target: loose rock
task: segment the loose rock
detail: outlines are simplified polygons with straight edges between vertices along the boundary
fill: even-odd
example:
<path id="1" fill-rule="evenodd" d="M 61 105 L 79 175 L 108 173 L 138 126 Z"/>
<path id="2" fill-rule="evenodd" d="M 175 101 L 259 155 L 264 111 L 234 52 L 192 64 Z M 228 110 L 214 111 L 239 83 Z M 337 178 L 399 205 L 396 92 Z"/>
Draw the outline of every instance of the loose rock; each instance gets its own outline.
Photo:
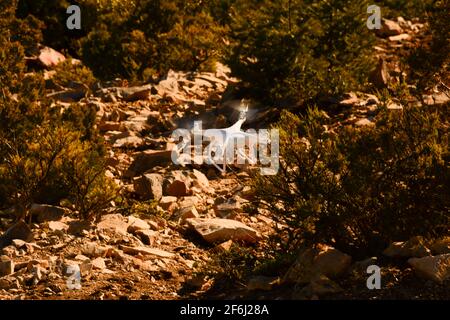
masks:
<path id="1" fill-rule="evenodd" d="M 217 219 L 219 218 L 211 219 L 191 218 L 186 220 L 187 223 L 205 239 L 208 243 L 223 242 L 230 240 L 254 243 L 260 238 L 260 235 L 253 229 L 238 221 L 227 219 Z"/>
<path id="2" fill-rule="evenodd" d="M 425 257 L 421 258 L 411 258 L 408 260 L 408 264 L 411 265 L 414 270 L 419 276 L 438 282 L 442 282 L 445 280 L 450 279 L 450 254 L 444 254 L 442 255 Z"/>
<path id="3" fill-rule="evenodd" d="M 283 280 L 284 282 L 303 283 L 307 283 L 319 276 L 322 275 L 326 276 L 332 279 L 341 275 L 348 270 L 352 260 L 350 256 L 330 246 L 320 244 L 310 248 L 306 249 L 299 255 L 297 259 L 287 272 Z"/>
<path id="4" fill-rule="evenodd" d="M 427 247 L 423 238 L 419 236 L 418 237 L 414 237 L 409 240 L 405 242 L 395 242 L 390 245 L 387 249 L 383 251 L 384 255 L 395 258 L 404 257 L 408 258 L 411 257 L 416 257 L 418 258 L 431 255 L 430 251 Z"/>
<path id="5" fill-rule="evenodd" d="M 134 188 L 135 192 L 144 200 L 148 200 L 153 199 L 157 200 L 161 199 L 163 194 L 162 187 L 163 177 L 158 174 L 145 174 L 140 177 L 133 179 Z"/>

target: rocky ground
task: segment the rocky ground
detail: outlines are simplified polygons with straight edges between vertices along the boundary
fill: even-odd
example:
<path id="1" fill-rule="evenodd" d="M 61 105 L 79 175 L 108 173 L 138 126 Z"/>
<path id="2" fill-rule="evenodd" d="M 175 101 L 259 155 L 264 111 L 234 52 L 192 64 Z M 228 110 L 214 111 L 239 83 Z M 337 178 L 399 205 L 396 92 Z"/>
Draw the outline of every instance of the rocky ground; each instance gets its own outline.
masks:
<path id="1" fill-rule="evenodd" d="M 127 86 L 120 80 L 106 84 L 90 95 L 79 89 L 50 89 L 48 94 L 58 105 L 67 106 L 73 103 L 94 105 L 97 110 L 97 125 L 107 144 L 109 153 L 107 175 L 114 179 L 125 197 L 141 202 L 143 206 L 132 209 L 113 202 L 107 212 L 97 222 L 87 222 L 76 219 L 67 208 L 35 204 L 31 209 L 33 220 L 30 226 L 23 222 L 10 227 L 7 220 L 0 220 L 4 232 L 0 239 L 1 256 L 0 267 L 0 299 L 169 299 L 198 298 L 373 299 L 450 299 L 450 238 L 429 244 L 416 237 L 407 242 L 392 244 L 382 256 L 354 262 L 351 257 L 331 247 L 320 245 L 305 251 L 281 278 L 255 276 L 230 288 L 196 275 L 195 271 L 208 264 L 212 253 L 229 250 L 234 241 L 255 249 L 263 248 L 274 224 L 269 213 L 262 210 L 251 214 L 246 211 L 246 203 L 251 200 L 248 167 L 231 167 L 225 175 L 208 165 L 175 166 L 171 160 L 171 151 L 175 144 L 169 135 L 177 127 L 187 127 L 195 119 L 202 119 L 204 128 L 223 127 L 232 124 L 237 117 L 231 106 L 234 102 L 232 87 L 238 80 L 231 77 L 228 67 L 219 64 L 215 73 L 193 73 L 169 72 L 166 78 L 157 83 L 136 87 Z M 373 76 L 381 87 L 404 76 L 398 64 L 398 52 L 420 40 L 422 23 L 400 20 L 385 22 L 376 49 L 380 58 L 379 66 Z M 348 125 L 363 126 L 370 125 L 381 103 L 376 96 L 359 92 L 323 101 L 336 126 Z M 368 290 L 366 286 L 366 267 L 377 263 L 382 269 L 382 290 Z M 63 57 L 48 48 L 37 59 L 49 69 Z M 270 109 L 263 108 L 247 122 L 248 127 L 270 121 Z M 427 104 L 442 104 L 450 99 L 444 92 L 431 92 L 423 98 Z M 81 271 L 81 289 L 71 289 L 68 281 L 74 268 Z M 387 107 L 393 110 L 403 108 L 399 101 L 391 101 Z M 47 82 L 51 84 L 52 71 L 46 71 Z"/>

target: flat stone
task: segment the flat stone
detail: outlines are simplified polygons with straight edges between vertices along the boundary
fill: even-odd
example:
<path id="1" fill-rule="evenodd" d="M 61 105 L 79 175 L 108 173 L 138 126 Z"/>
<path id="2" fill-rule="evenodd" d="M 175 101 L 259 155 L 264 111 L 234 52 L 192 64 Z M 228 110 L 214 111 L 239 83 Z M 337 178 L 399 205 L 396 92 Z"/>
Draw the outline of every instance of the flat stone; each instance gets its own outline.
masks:
<path id="1" fill-rule="evenodd" d="M 164 166 L 172 162 L 171 157 L 171 150 L 147 150 L 142 152 L 141 152 L 136 155 L 134 160 L 130 166 L 124 174 L 125 178 L 132 178 L 143 173 L 148 170 L 153 168 L 157 166 Z"/>
<path id="2" fill-rule="evenodd" d="M 66 208 L 55 206 L 43 204 L 33 204 L 30 209 L 30 214 L 34 216 L 36 216 L 36 220 L 39 224 L 40 223 L 48 221 L 56 221 L 61 220 L 63 216 L 68 215 L 70 214 L 70 210 Z"/>
<path id="3" fill-rule="evenodd" d="M 26 245 L 28 243 L 24 241 L 19 239 L 15 239 L 13 240 L 12 241 L 12 245 L 16 247 L 18 249 L 19 249 Z"/>
<path id="4" fill-rule="evenodd" d="M 323 275 L 321 275 L 314 279 L 313 279 L 309 285 L 312 293 L 321 296 L 329 294 L 333 294 L 338 293 L 343 291 L 343 289 L 336 283 L 327 277 Z"/>
<path id="5" fill-rule="evenodd" d="M 133 216 L 129 216 L 128 219 L 128 226 L 127 231 L 131 233 L 134 233 L 139 230 L 149 230 L 150 228 L 149 224 L 145 221 L 141 219 L 137 218 Z"/>
<path id="6" fill-rule="evenodd" d="M 393 36 L 388 37 L 389 41 L 393 42 L 400 41 L 410 40 L 411 38 L 412 37 L 408 34 L 404 34 L 406 33 L 397 35 Z"/>
<path id="7" fill-rule="evenodd" d="M 318 244 L 301 252 L 300 254 L 294 263 L 289 269 L 284 277 L 283 282 L 296 283 L 300 284 L 307 283 L 321 275 L 331 278 L 335 278 L 341 275 L 350 268 L 352 258 L 350 256 L 330 246 L 322 244 Z"/>
<path id="8" fill-rule="evenodd" d="M 106 269 L 106 264 L 104 259 L 100 257 L 96 258 L 91 262 L 94 269 L 99 269 L 101 270 Z"/>
<path id="9" fill-rule="evenodd" d="M 450 254 L 442 254 L 444 255 L 431 256 L 420 258 L 410 258 L 407 263 L 410 264 L 416 273 L 420 276 L 433 281 L 441 283 L 446 280 L 450 278 Z"/>
<path id="10" fill-rule="evenodd" d="M 81 252 L 85 255 L 89 257 L 103 257 L 107 255 L 108 253 L 109 248 L 105 246 L 99 245 L 98 243 L 94 242 L 90 242 L 83 244 L 81 248 Z"/>
<path id="11" fill-rule="evenodd" d="M 368 126 L 373 126 L 374 124 L 373 122 L 366 118 L 362 118 L 355 122 L 355 125 L 359 127 Z"/>
<path id="12" fill-rule="evenodd" d="M 153 174 L 145 174 L 132 180 L 133 182 L 135 192 L 139 195 L 142 200 L 152 200 L 150 199 L 158 200 L 162 198 L 163 192 L 162 184 L 163 182 L 163 178 L 160 174 L 156 174 L 152 173 Z"/>
<path id="13" fill-rule="evenodd" d="M 126 137 L 118 139 L 114 142 L 113 147 L 114 148 L 122 148 L 135 149 L 143 145 L 144 145 L 144 139 L 141 138 L 136 136 L 128 136 L 130 137 Z"/>
<path id="14" fill-rule="evenodd" d="M 160 199 L 159 204 L 159 206 L 163 209 L 167 211 L 171 212 L 176 209 L 177 205 L 177 202 L 178 198 L 173 196 L 164 196 Z"/>
<path id="15" fill-rule="evenodd" d="M 212 219 L 190 218 L 185 221 L 209 243 L 224 242 L 230 240 L 254 243 L 259 240 L 260 236 L 257 231 L 238 221 L 227 219 L 220 219 L 218 218 Z"/>
<path id="16" fill-rule="evenodd" d="M 175 214 L 175 219 L 179 221 L 180 223 L 184 223 L 188 218 L 199 218 L 200 215 L 199 214 L 195 206 L 188 206 L 190 207 L 185 207 L 178 210 Z"/>
<path id="17" fill-rule="evenodd" d="M 122 235 L 126 235 L 127 234 L 127 230 L 129 225 L 126 218 L 119 214 L 107 214 L 102 217 L 100 222 L 97 225 L 97 229 L 100 230 L 108 230 L 108 231 Z"/>
<path id="18" fill-rule="evenodd" d="M 6 247 L 7 246 L 11 244 L 13 239 L 18 239 L 22 240 L 26 242 L 31 242 L 34 238 L 33 234 L 30 228 L 25 222 L 21 221 L 19 221 L 8 229 L 0 238 L 0 248 Z"/>
<path id="19" fill-rule="evenodd" d="M 255 277 L 250 278 L 247 285 L 247 289 L 250 290 L 260 290 L 269 291 L 273 289 L 273 286 L 279 283 L 279 278 L 277 277 L 253 276 Z"/>
<path id="20" fill-rule="evenodd" d="M 66 231 L 69 229 L 69 225 L 60 221 L 50 221 L 49 223 L 48 221 L 48 226 L 49 230 L 54 231 Z"/>
<path id="21" fill-rule="evenodd" d="M 145 230 L 141 229 L 136 231 L 135 234 L 144 244 L 152 246 L 155 242 L 158 236 L 158 232 L 151 230 Z"/>
<path id="22" fill-rule="evenodd" d="M 415 257 L 419 258 L 431 255 L 431 252 L 426 245 L 425 241 L 423 237 L 417 236 L 419 237 L 414 237 L 405 242 L 395 242 L 391 244 L 388 248 L 383 251 L 383 254 L 389 257 L 397 258 L 406 257 L 406 258 Z"/>
<path id="23" fill-rule="evenodd" d="M 381 28 L 377 33 L 384 36 L 393 36 L 397 35 L 402 34 L 403 30 L 399 24 L 399 23 L 396 22 L 391 20 L 385 19 L 383 19 L 382 26 Z"/>
<path id="24" fill-rule="evenodd" d="M 65 59 L 64 55 L 53 49 L 49 47 L 43 47 L 40 51 L 38 58 L 38 60 L 41 64 L 43 66 L 46 68 L 52 68 L 59 64 L 61 62 L 65 61 Z"/>

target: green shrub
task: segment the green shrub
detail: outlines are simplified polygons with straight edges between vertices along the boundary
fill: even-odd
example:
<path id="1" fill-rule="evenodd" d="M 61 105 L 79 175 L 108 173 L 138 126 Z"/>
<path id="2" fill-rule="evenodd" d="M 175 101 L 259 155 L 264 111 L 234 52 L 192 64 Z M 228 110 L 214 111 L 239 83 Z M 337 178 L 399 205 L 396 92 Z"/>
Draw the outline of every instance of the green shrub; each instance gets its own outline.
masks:
<path id="1" fill-rule="evenodd" d="M 338 94 L 350 89 L 354 90 L 367 85 L 368 74 L 372 67 L 371 51 L 374 35 L 366 26 L 368 1 L 316 1 L 298 0 L 273 2 L 252 0 L 254 1 L 237 1 L 232 8 L 233 23 L 231 25 L 232 48 L 228 56 L 227 60 L 234 74 L 243 81 L 248 90 L 257 98 L 267 97 L 274 101 L 285 99 L 302 101 L 323 94 Z"/>
<path id="2" fill-rule="evenodd" d="M 448 196 L 450 183 L 449 159 L 448 106 L 444 108 L 408 107 L 401 111 L 381 111 L 374 126 L 358 129 L 346 127 L 336 133 L 326 130 L 327 120 L 319 110 L 311 109 L 303 118 L 284 111 L 278 125 L 280 129 L 280 153 L 282 157 L 278 174 L 274 176 L 256 176 L 254 182 L 255 191 L 261 204 L 269 208 L 278 222 L 285 224 L 285 228 L 276 233 L 274 240 L 287 252 L 295 251 L 303 242 L 324 242 L 346 251 L 364 256 L 378 253 L 392 241 L 401 241 L 417 235 L 432 237 L 448 233 L 450 202 Z"/>
<path id="3" fill-rule="evenodd" d="M 383 16 L 393 18 L 400 16 L 404 17 L 406 19 L 419 18 L 423 17 L 426 12 L 433 4 L 434 0 L 378 0 L 373 3 L 381 7 L 382 13 Z"/>
<path id="4" fill-rule="evenodd" d="M 25 34 L 22 29 L 12 29 L 18 26 L 30 27 L 25 21 L 14 17 L 16 1 L 0 2 L 0 169 L 0 208 L 15 205 L 25 209 L 32 202 L 56 204 L 63 200 L 69 200 L 84 218 L 89 218 L 108 206 L 116 191 L 115 185 L 104 177 L 104 148 L 98 134 L 94 128 L 95 110 L 81 105 L 72 105 L 63 112 L 59 107 L 52 107 L 45 97 L 43 76 L 38 73 L 26 73 L 24 58 L 24 49 L 20 41 L 26 42 L 27 37 L 13 36 Z M 78 75 L 76 69 L 72 71 L 81 79 L 89 78 L 88 72 L 83 69 Z M 69 81 L 69 76 L 62 74 L 60 80 Z M 19 212 L 23 219 L 26 212 Z"/>
<path id="5" fill-rule="evenodd" d="M 123 77 L 135 80 L 145 80 L 149 77 L 163 75 L 170 69 L 190 71 L 200 69 L 208 69 L 221 51 L 221 38 L 224 28 L 211 18 L 208 7 L 201 4 L 176 0 L 167 1 L 153 0 L 136 1 L 124 11 L 121 5 L 101 5 L 97 7 L 98 19 L 94 28 L 80 42 L 83 61 L 92 69 L 97 77 L 104 79 L 109 79 L 115 77 Z"/>
<path id="6" fill-rule="evenodd" d="M 57 65 L 55 69 L 56 73 L 52 78 L 52 82 L 58 86 L 67 88 L 82 87 L 86 88 L 86 90 L 90 90 L 95 84 L 96 80 L 91 70 L 81 64 L 75 62 L 70 58 L 62 62 Z"/>
<path id="7" fill-rule="evenodd" d="M 441 81 L 448 84 L 450 80 L 449 66 L 450 62 L 450 28 L 449 19 L 450 1 L 446 0 L 435 1 L 427 10 L 426 15 L 429 25 L 429 36 L 424 38 L 419 47 L 411 52 L 405 59 L 406 65 L 409 66 L 409 77 L 416 88 L 416 95 L 420 96 L 424 91 L 437 84 Z"/>
<path id="8" fill-rule="evenodd" d="M 230 250 L 220 252 L 212 253 L 209 261 L 200 267 L 196 274 L 204 277 L 213 278 L 217 281 L 223 283 L 225 287 L 233 286 L 237 283 L 244 283 L 249 275 L 251 275 L 255 267 L 259 263 L 254 253 L 252 248 L 240 247 L 239 245 L 233 244 Z"/>

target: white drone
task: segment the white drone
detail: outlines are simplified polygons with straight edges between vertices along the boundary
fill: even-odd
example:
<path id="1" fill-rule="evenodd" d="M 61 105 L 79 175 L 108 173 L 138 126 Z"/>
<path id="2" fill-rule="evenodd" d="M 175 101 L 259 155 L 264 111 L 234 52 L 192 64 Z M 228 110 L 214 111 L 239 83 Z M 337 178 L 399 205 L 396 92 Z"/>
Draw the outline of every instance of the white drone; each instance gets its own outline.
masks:
<path id="1" fill-rule="evenodd" d="M 247 119 L 247 114 L 249 107 L 248 102 L 243 99 L 240 104 L 239 109 L 239 119 L 231 126 L 227 128 L 215 128 L 203 130 L 195 128 L 194 122 L 194 128 L 191 132 L 194 136 L 195 142 L 195 135 L 201 134 L 202 140 L 209 142 L 206 148 L 207 153 L 202 155 L 202 159 L 206 155 L 207 163 L 215 166 L 221 172 L 225 174 L 227 162 L 231 156 L 234 161 L 235 151 L 244 164 L 246 159 L 251 164 L 256 164 L 256 148 L 258 136 L 256 132 L 245 132 L 241 130 L 242 125 Z M 192 159 L 187 147 L 190 143 L 191 139 L 186 139 L 184 143 L 179 144 L 175 152 L 177 156 L 177 163 L 182 165 L 188 162 Z M 247 141 L 250 152 L 248 157 L 245 151 L 245 147 Z M 221 168 L 218 164 L 222 164 Z M 181 149 L 184 152 L 181 154 Z"/>
<path id="2" fill-rule="evenodd" d="M 226 171 L 227 155 L 230 151 L 233 156 L 235 151 L 244 159 L 248 160 L 250 164 L 256 164 L 256 159 L 247 155 L 241 145 L 236 146 L 235 141 L 248 139 L 249 143 L 249 148 L 254 148 L 258 137 L 256 133 L 251 133 L 242 131 L 241 128 L 243 124 L 247 119 L 247 114 L 249 107 L 249 103 L 244 99 L 242 99 L 238 120 L 231 126 L 227 128 L 215 129 L 209 129 L 204 131 L 204 136 L 208 137 L 211 142 L 208 146 L 208 148 L 216 153 L 214 158 L 223 160 L 222 169 L 210 158 L 211 163 L 220 171 L 223 173 Z"/>

